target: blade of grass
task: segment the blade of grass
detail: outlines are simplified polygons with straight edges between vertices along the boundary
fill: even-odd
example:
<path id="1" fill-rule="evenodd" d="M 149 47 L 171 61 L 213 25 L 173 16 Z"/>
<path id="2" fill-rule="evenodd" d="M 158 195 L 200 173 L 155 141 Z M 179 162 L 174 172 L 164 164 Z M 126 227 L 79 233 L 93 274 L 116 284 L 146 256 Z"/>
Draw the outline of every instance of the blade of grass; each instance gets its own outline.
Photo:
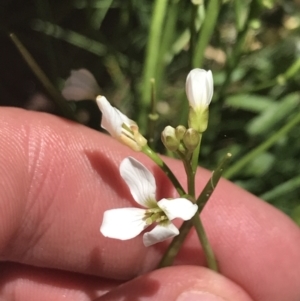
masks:
<path id="1" fill-rule="evenodd" d="M 204 58 L 205 50 L 210 40 L 213 33 L 213 31 L 216 25 L 217 19 L 221 5 L 221 1 L 219 0 L 210 0 L 207 8 L 205 18 L 199 33 L 198 34 L 198 40 L 196 43 L 194 51 L 194 56 L 192 62 L 192 67 L 194 68 L 198 68 L 202 66 Z"/>
<path id="2" fill-rule="evenodd" d="M 228 178 L 229 179 L 236 175 L 239 171 L 243 168 L 257 156 L 268 149 L 277 142 L 280 138 L 284 136 L 295 126 L 299 123 L 300 123 L 300 113 L 297 113 L 294 117 L 279 130 L 268 139 L 259 145 L 234 164 L 224 173 L 224 177 Z"/>
<path id="3" fill-rule="evenodd" d="M 41 69 L 28 51 L 15 34 L 11 33 L 10 36 L 11 39 L 30 68 L 43 85 L 57 106 L 60 110 L 63 116 L 67 118 L 72 120 L 76 120 L 74 113 L 67 102 L 57 90 L 51 82 L 46 75 Z"/>
<path id="4" fill-rule="evenodd" d="M 155 0 L 153 7 L 153 13 L 151 21 L 149 36 L 146 51 L 146 56 L 144 66 L 142 82 L 141 93 L 141 98 L 139 114 L 139 125 L 144 132 L 146 128 L 147 114 L 147 109 L 149 108 L 151 97 L 151 78 L 155 78 L 155 74 L 158 60 L 158 56 L 160 47 L 162 31 L 164 21 L 165 17 L 168 0 Z"/>

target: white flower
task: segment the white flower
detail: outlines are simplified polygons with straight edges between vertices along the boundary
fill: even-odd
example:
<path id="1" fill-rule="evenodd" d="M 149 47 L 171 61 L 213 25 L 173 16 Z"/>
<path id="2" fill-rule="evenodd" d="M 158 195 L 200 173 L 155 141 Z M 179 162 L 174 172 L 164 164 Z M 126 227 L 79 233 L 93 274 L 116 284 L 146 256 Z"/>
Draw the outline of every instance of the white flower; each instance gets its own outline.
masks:
<path id="1" fill-rule="evenodd" d="M 71 70 L 71 76 L 66 80 L 65 85 L 62 91 L 62 94 L 66 100 L 74 100 L 78 101 L 81 100 L 90 99 L 95 100 L 96 96 L 100 94 L 100 89 L 94 77 L 88 70 L 84 69 L 77 70 Z"/>
<path id="2" fill-rule="evenodd" d="M 132 120 L 122 113 L 117 109 L 110 104 L 104 96 L 98 95 L 96 99 L 97 104 L 102 113 L 102 117 L 101 126 L 109 132 L 111 136 L 130 147 L 131 148 L 136 151 L 140 151 L 143 146 L 147 144 L 147 140 L 139 133 L 138 125 Z"/>
<path id="3" fill-rule="evenodd" d="M 212 99 L 213 91 L 213 79 L 211 71 L 205 71 L 207 70 L 197 68 L 190 71 L 187 77 L 186 82 L 186 92 L 188 100 L 190 105 L 193 109 L 197 109 L 199 107 L 207 107 L 210 103 Z"/>
<path id="4" fill-rule="evenodd" d="M 158 223 L 151 231 L 144 233 L 143 238 L 143 242 L 146 247 L 178 235 L 179 231 L 171 221 L 176 218 L 180 218 L 184 220 L 189 220 L 194 216 L 198 209 L 197 205 L 184 198 L 178 198 L 170 200 L 164 198 L 157 202 L 156 199 L 156 185 L 154 177 L 146 167 L 132 157 L 128 157 L 123 160 L 120 166 L 120 174 L 127 184 L 135 201 L 147 209 L 135 208 L 121 208 L 108 210 L 104 212 L 103 221 L 100 230 L 103 236 L 123 240 L 131 239 L 139 235 L 142 231 L 153 223 Z"/>
<path id="5" fill-rule="evenodd" d="M 192 128 L 202 134 L 207 128 L 208 123 L 209 111 L 208 107 L 212 99 L 213 91 L 213 79 L 211 71 L 207 71 L 202 69 L 194 69 L 190 71 L 187 77 L 186 84 L 186 92 L 190 107 L 189 111 L 188 122 L 189 127 Z"/>

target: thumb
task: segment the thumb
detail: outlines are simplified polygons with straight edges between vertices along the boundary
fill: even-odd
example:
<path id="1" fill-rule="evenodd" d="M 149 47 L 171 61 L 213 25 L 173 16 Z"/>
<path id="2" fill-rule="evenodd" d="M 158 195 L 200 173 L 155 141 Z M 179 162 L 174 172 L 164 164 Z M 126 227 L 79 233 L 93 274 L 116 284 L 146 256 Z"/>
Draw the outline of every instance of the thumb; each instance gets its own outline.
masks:
<path id="1" fill-rule="evenodd" d="M 203 267 L 189 266 L 175 266 L 157 270 L 141 276 L 120 286 L 101 297 L 96 300 L 99 301 L 135 300 L 143 301 L 166 301 L 227 301 L 253 301 L 244 290 L 227 278 L 208 269 Z"/>

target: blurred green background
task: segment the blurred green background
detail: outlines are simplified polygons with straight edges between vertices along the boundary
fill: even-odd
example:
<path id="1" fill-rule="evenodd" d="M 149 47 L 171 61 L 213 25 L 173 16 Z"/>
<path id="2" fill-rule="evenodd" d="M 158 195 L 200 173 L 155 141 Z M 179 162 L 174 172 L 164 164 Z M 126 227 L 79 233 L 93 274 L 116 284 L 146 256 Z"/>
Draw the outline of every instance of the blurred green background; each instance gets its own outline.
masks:
<path id="1" fill-rule="evenodd" d="M 279 1 L 271 0 L 220 0 L 198 1 L 199 6 L 184 0 L 76 0 L 72 1 L 48 0 L 2 0 L 0 6 L 0 53 L 0 104 L 64 115 L 58 105 L 54 102 L 30 69 L 8 36 L 11 32 L 15 33 L 59 91 L 72 69 L 86 68 L 94 74 L 105 96 L 110 102 L 139 123 L 143 132 L 147 133 L 147 116 L 150 105 L 150 78 L 156 78 L 156 91 L 158 119 L 153 143 L 158 151 L 164 153 L 159 134 L 166 125 L 186 124 L 188 107 L 184 89 L 186 76 L 191 68 L 198 67 L 212 70 L 215 83 L 215 93 L 210 109 L 209 127 L 203 139 L 199 164 L 212 170 L 227 152 L 233 153 L 233 159 L 225 174 L 226 177 L 289 214 L 300 224 L 300 144 L 299 140 L 300 128 L 299 92 L 300 78 L 300 0 Z M 99 130 L 100 114 L 95 103 L 90 100 L 69 104 L 78 121 Z"/>

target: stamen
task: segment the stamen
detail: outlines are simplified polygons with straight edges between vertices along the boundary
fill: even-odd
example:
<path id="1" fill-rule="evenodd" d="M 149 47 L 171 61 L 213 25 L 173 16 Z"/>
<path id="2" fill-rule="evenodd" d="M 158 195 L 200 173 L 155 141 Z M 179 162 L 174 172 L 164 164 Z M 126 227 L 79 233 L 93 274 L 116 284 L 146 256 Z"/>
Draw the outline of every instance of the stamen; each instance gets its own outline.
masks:
<path id="1" fill-rule="evenodd" d="M 159 208 L 158 207 L 156 208 L 152 208 L 146 209 L 143 220 L 145 221 L 147 225 L 151 225 L 153 222 L 160 223 L 166 221 L 168 221 L 168 219 L 164 212 Z"/>
<path id="2" fill-rule="evenodd" d="M 147 209 L 146 212 L 153 213 L 158 213 L 163 211 L 159 208 L 149 208 L 151 209 Z"/>
<path id="3" fill-rule="evenodd" d="M 163 215 L 159 217 L 156 221 L 158 223 L 168 220 L 167 216 Z"/>
<path id="4" fill-rule="evenodd" d="M 147 217 L 145 221 L 147 225 L 151 225 L 153 222 L 152 218 L 150 216 L 148 219 Z"/>

